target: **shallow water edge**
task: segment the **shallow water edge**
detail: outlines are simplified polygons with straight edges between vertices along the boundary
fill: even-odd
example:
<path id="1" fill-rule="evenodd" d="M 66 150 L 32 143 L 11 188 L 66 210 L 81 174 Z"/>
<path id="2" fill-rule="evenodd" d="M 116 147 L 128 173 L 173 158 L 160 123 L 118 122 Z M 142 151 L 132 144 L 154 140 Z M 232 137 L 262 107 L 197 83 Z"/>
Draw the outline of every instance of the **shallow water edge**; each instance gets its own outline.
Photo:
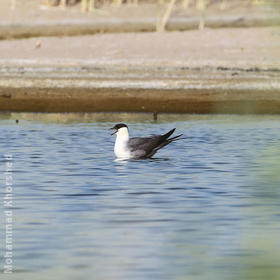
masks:
<path id="1" fill-rule="evenodd" d="M 166 123 L 192 121 L 207 121 L 230 122 L 238 122 L 246 120 L 246 121 L 255 122 L 266 120 L 267 121 L 275 121 L 279 120 L 279 115 L 275 114 L 268 115 L 259 115 L 253 114 L 249 115 L 227 114 L 185 114 L 163 113 L 158 113 L 156 120 L 153 113 L 146 113 L 126 112 L 120 113 L 116 112 L 82 113 L 41 113 L 19 112 L 0 112 L 0 121 L 13 121 L 19 124 L 29 122 L 50 124 L 53 123 L 61 124 L 90 123 L 112 123 L 117 122 L 140 123 Z"/>

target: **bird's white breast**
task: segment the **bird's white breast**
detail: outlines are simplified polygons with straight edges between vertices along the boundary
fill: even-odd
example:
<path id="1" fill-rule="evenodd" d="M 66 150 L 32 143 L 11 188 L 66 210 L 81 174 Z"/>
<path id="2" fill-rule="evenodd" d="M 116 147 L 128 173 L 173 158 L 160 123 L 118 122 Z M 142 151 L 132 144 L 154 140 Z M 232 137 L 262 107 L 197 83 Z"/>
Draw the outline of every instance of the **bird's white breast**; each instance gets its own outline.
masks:
<path id="1" fill-rule="evenodd" d="M 128 145 L 129 137 L 128 131 L 126 127 L 118 130 L 115 144 L 114 148 L 114 152 L 117 158 L 130 158 L 131 156 Z"/>
<path id="2" fill-rule="evenodd" d="M 114 148 L 114 152 L 116 156 L 116 157 L 121 158 L 130 158 L 130 153 L 127 146 L 128 142 L 129 141 L 117 141 L 120 139 L 116 139 L 115 145 Z"/>

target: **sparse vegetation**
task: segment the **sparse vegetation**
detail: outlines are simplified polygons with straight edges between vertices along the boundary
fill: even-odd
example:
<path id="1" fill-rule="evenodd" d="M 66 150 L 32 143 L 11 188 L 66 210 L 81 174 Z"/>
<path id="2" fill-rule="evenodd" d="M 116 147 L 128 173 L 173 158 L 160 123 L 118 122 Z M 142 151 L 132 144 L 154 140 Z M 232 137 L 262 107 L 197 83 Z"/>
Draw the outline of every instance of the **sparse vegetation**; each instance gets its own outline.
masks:
<path id="1" fill-rule="evenodd" d="M 218 11 L 226 13 L 234 7 L 238 7 L 238 5 L 246 6 L 249 8 L 254 6 L 267 5 L 280 5 L 274 0 L 230 0 L 232 1 L 224 0 L 139 0 L 141 1 L 135 0 L 40 0 L 39 4 L 48 7 L 56 7 L 64 9 L 79 7 L 79 11 L 86 13 L 93 12 L 102 13 L 104 9 L 108 9 L 108 7 L 118 8 L 120 9 L 126 6 L 135 7 L 135 10 L 142 5 L 150 5 L 156 7 L 157 13 L 156 30 L 162 32 L 166 30 L 166 26 L 170 18 L 174 12 L 188 12 L 188 10 L 195 11 L 196 15 L 200 15 L 200 21 L 197 29 L 203 29 L 205 26 L 205 21 L 208 11 L 208 10 L 215 9 Z M 21 9 L 21 4 L 24 3 L 17 0 L 8 0 L 10 3 L 11 10 Z M 27 2 L 32 0 L 24 0 Z M 110 17 L 110 11 L 108 14 Z"/>
<path id="2" fill-rule="evenodd" d="M 59 6 L 64 7 L 71 7 L 76 5 L 80 5 L 82 11 L 92 11 L 94 8 L 99 7 L 111 5 L 118 6 L 132 4 L 136 7 L 140 4 L 151 4 L 170 5 L 170 3 L 174 1 L 170 0 L 111 0 L 40 0 L 40 3 L 51 7 L 55 7 Z M 199 10 L 203 10 L 203 9 L 213 5 L 219 6 L 219 10 L 225 10 L 231 4 L 235 2 L 237 3 L 240 2 L 247 5 L 261 5 L 274 4 L 278 2 L 277 0 L 242 0 L 244 1 L 236 0 L 230 0 L 232 1 L 224 0 L 177 0 L 176 4 L 181 6 L 183 9 L 187 9 L 193 7 Z M 10 0 L 11 4 L 11 9 L 15 9 L 20 4 L 20 0 Z"/>

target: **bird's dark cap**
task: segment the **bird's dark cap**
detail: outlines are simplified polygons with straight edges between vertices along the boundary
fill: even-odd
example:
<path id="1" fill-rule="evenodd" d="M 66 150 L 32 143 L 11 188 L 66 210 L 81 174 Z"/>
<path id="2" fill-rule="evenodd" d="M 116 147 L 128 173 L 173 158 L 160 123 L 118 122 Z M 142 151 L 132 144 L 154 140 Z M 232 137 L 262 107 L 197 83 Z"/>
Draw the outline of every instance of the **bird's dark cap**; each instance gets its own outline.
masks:
<path id="1" fill-rule="evenodd" d="M 120 124 L 117 124 L 113 127 L 109 129 L 113 129 L 117 130 L 113 133 L 111 135 L 115 134 L 120 128 L 124 127 L 128 128 L 126 124 L 122 123 L 118 123 Z"/>
<path id="2" fill-rule="evenodd" d="M 123 127 L 124 127 L 128 128 L 126 124 L 120 123 L 118 124 L 117 124 L 113 127 L 110 129 L 117 129 L 117 130 Z"/>

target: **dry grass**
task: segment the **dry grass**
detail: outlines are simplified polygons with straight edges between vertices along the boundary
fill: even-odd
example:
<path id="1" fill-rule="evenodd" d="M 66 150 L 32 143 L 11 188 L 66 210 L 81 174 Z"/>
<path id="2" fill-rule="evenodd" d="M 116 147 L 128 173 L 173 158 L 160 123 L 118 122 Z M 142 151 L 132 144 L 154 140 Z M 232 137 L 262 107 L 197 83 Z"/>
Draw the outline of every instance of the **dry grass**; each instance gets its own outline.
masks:
<path id="1" fill-rule="evenodd" d="M 63 9 L 80 4 L 80 10 L 85 13 L 93 12 L 100 13 L 104 12 L 101 6 L 112 6 L 121 8 L 123 6 L 132 4 L 137 8 L 138 4 L 154 4 L 157 8 L 157 17 L 156 30 L 160 32 L 164 31 L 169 20 L 176 6 L 176 13 L 179 9 L 184 10 L 196 10 L 198 15 L 200 13 L 200 22 L 198 26 L 200 30 L 204 29 L 206 16 L 208 12 L 212 7 L 226 13 L 234 4 L 239 5 L 239 3 L 248 7 L 252 6 L 272 4 L 277 2 L 277 0 L 242 0 L 244 1 L 236 0 L 167 0 L 95 0 L 40 0 L 40 3 L 52 7 L 60 7 Z M 10 0 L 11 10 L 20 9 L 21 0 Z"/>
<path id="2" fill-rule="evenodd" d="M 109 3 L 116 6 L 119 6 L 127 4 L 135 4 L 136 7 L 140 3 L 152 3 L 157 4 L 158 2 L 161 4 L 170 4 L 170 0 L 141 0 L 139 3 L 139 0 L 106 0 L 108 1 L 102 0 L 40 0 L 42 1 L 50 6 L 65 6 L 63 7 L 72 6 L 80 3 L 82 7 L 84 7 L 83 11 L 89 11 L 96 4 L 101 7 L 103 4 L 107 4 Z M 191 7 L 195 7 L 199 10 L 203 10 L 205 6 L 206 8 L 211 5 L 219 3 L 221 11 L 222 10 L 226 9 L 229 3 L 235 2 L 235 0 L 180 0 L 176 2 L 180 3 L 184 9 Z M 277 0 L 244 0 L 243 2 L 249 5 L 261 5 L 269 3 L 277 2 Z M 20 0 L 11 0 L 11 6 L 14 7 L 16 6 L 16 1 Z"/>

